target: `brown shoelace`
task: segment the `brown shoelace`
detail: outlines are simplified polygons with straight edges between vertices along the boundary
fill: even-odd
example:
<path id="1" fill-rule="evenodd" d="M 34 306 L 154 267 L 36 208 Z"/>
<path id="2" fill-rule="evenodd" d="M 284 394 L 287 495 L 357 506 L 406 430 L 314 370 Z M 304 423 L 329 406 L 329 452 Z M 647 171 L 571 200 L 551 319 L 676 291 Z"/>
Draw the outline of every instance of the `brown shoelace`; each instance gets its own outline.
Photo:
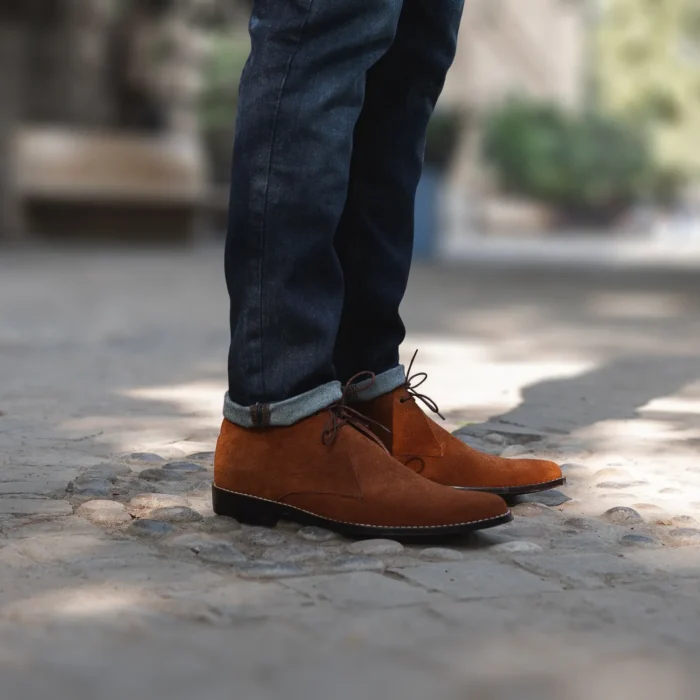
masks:
<path id="1" fill-rule="evenodd" d="M 405 385 L 405 389 L 410 395 L 400 399 L 400 403 L 405 403 L 408 401 L 419 399 L 433 412 L 437 414 L 442 420 L 446 420 L 440 412 L 439 408 L 435 401 L 428 396 L 416 391 L 428 378 L 427 372 L 420 372 L 412 375 L 411 371 L 419 350 L 416 350 L 410 363 L 407 373 L 407 379 Z"/>
<path id="2" fill-rule="evenodd" d="M 328 409 L 330 416 L 329 422 L 322 432 L 322 441 L 324 445 L 329 446 L 336 440 L 339 432 L 344 426 L 349 425 L 363 434 L 388 452 L 387 448 L 379 437 L 372 431 L 371 426 L 390 432 L 387 428 L 376 421 L 368 418 L 349 406 L 347 402 L 348 398 L 355 390 L 355 385 L 360 382 L 369 381 L 368 388 L 375 382 L 376 376 L 370 372 L 363 372 L 354 376 L 346 385 L 340 400 Z"/>

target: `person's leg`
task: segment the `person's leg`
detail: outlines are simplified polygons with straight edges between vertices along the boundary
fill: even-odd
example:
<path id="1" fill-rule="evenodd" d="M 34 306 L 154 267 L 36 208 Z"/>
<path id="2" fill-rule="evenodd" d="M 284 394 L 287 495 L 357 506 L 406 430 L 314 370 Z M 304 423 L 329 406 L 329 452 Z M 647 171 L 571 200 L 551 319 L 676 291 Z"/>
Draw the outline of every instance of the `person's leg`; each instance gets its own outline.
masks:
<path id="1" fill-rule="evenodd" d="M 346 405 L 332 360 L 343 303 L 344 276 L 333 242 L 347 196 L 354 127 L 363 103 L 367 70 L 385 53 L 393 41 L 402 3 L 414 0 L 256 0 L 251 25 L 253 49 L 243 77 L 233 168 L 230 221 L 226 253 L 226 276 L 231 299 L 232 340 L 229 363 L 229 389 L 214 461 L 213 503 L 215 512 L 252 525 L 274 525 L 282 518 L 333 529 L 354 536 L 395 536 L 460 533 L 501 524 L 512 518 L 504 501 L 497 496 L 457 492 L 424 479 L 398 463 L 368 428 L 368 422 Z"/>
<path id="2" fill-rule="evenodd" d="M 336 238 L 336 246 L 345 277 L 345 302 L 335 350 L 335 363 L 339 379 L 344 383 L 361 370 L 369 370 L 380 376 L 374 391 L 393 389 L 403 381 L 403 371 L 399 366 L 399 348 L 406 332 L 399 314 L 399 306 L 406 290 L 412 255 L 415 194 L 422 170 L 427 126 L 454 58 L 464 0 L 405 0 L 395 40 L 391 48 L 367 74 L 365 103 L 356 128 L 348 198 Z"/>
<path id="3" fill-rule="evenodd" d="M 226 417 L 244 426 L 291 423 L 324 407 L 341 397 L 333 362 L 333 351 L 342 310 L 344 290 L 343 273 L 333 242 L 347 196 L 354 129 L 364 101 L 366 74 L 393 43 L 403 0 L 332 0 L 256 0 L 250 24 L 252 51 L 242 77 L 232 172 L 229 226 L 225 256 L 226 278 L 231 301 L 231 342 L 229 360 L 229 388 Z"/>

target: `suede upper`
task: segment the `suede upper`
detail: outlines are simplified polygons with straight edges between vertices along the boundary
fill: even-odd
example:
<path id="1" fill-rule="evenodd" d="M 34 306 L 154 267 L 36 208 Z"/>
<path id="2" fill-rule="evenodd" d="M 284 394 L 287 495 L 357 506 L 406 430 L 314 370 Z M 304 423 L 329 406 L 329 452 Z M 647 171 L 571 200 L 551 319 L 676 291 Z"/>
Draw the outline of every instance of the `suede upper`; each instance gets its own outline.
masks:
<path id="1" fill-rule="evenodd" d="M 508 513 L 508 508 L 500 497 L 491 494 L 455 491 L 423 478 L 400 464 L 382 447 L 351 425 L 342 425 L 328 445 L 321 437 L 329 424 L 329 411 L 323 411 L 292 426 L 248 430 L 224 420 L 215 455 L 215 485 L 221 489 L 285 504 L 339 522 L 392 527 L 434 527 L 483 521 L 501 517 Z"/>
<path id="2" fill-rule="evenodd" d="M 394 391 L 367 402 L 359 402 L 356 407 L 366 416 L 390 429 L 391 433 L 377 433 L 395 458 L 422 476 L 437 483 L 455 487 L 506 489 L 541 485 L 561 479 L 562 473 L 559 466 L 550 461 L 533 459 L 508 459 L 482 453 L 470 447 L 444 429 L 425 414 L 405 387 L 400 387 Z"/>

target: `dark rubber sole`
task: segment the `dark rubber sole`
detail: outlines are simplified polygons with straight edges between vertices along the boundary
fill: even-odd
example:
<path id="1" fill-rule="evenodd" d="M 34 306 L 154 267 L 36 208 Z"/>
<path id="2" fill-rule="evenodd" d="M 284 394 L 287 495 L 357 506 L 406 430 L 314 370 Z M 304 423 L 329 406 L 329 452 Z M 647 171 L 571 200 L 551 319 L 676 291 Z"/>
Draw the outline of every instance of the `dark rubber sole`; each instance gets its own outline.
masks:
<path id="1" fill-rule="evenodd" d="M 418 537 L 443 537 L 468 533 L 501 525 L 512 521 L 514 515 L 509 511 L 500 516 L 481 520 L 444 526 L 402 527 L 376 526 L 338 521 L 326 518 L 294 507 L 260 498 L 230 491 L 213 486 L 213 510 L 218 515 L 233 518 L 244 524 L 269 527 L 275 527 L 280 520 L 289 520 L 304 525 L 318 526 L 351 538 L 382 537 L 395 538 Z"/>
<path id="2" fill-rule="evenodd" d="M 501 496 L 516 496 L 542 492 L 550 490 L 566 483 L 566 476 L 562 478 L 544 483 L 510 487 L 495 488 L 479 487 L 452 487 L 456 489 L 463 490 L 485 492 Z"/>

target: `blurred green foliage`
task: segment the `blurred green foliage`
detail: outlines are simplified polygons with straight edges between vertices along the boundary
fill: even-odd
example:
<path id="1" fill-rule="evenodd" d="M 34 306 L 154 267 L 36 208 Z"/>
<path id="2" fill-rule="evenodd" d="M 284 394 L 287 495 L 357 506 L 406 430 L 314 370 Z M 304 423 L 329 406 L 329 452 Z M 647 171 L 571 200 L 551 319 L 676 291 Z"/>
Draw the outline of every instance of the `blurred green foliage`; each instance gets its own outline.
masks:
<path id="1" fill-rule="evenodd" d="M 700 170 L 700 2 L 696 0 L 608 0 L 600 3 L 596 37 L 596 79 L 598 107 L 641 123 L 649 130 L 655 155 L 666 166 L 695 176 Z"/>
<path id="2" fill-rule="evenodd" d="M 667 199 L 674 198 L 678 183 L 673 174 L 656 166 L 643 131 L 622 120 L 591 113 L 572 114 L 552 104 L 513 99 L 492 110 L 486 119 L 483 143 L 483 156 L 494 172 L 499 185 L 507 193 L 532 199 L 552 206 L 564 218 L 572 222 L 609 224 L 639 198 Z"/>

